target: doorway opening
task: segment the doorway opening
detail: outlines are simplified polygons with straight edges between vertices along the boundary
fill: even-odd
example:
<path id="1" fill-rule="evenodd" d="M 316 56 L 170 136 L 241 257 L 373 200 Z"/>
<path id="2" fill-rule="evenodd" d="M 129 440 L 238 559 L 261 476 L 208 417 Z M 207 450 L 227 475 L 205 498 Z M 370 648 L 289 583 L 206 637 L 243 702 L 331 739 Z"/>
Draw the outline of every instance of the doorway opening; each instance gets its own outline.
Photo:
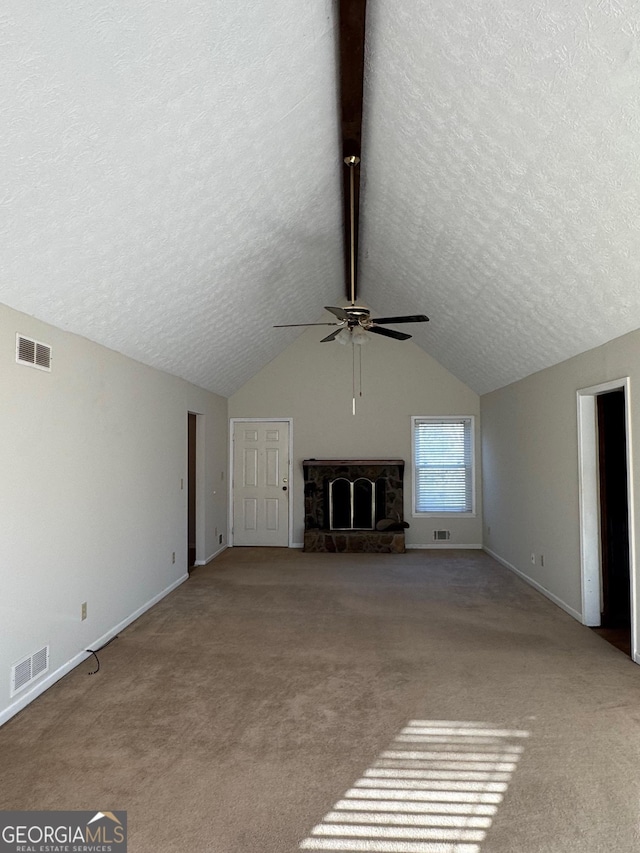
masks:
<path id="1" fill-rule="evenodd" d="M 582 584 L 583 622 L 637 662 L 635 641 L 636 607 L 632 526 L 632 492 L 629 465 L 628 378 L 578 391 Z"/>
<path id="2" fill-rule="evenodd" d="M 630 655 L 631 616 L 628 525 L 627 470 L 625 407 L 625 393 L 623 388 L 619 388 L 596 396 L 598 448 L 600 528 L 601 548 L 601 626 L 593 628 L 606 640 Z"/>
<path id="3" fill-rule="evenodd" d="M 187 567 L 189 572 L 196 566 L 197 553 L 197 534 L 198 530 L 197 517 L 198 443 L 198 415 L 189 411 L 187 427 Z"/>

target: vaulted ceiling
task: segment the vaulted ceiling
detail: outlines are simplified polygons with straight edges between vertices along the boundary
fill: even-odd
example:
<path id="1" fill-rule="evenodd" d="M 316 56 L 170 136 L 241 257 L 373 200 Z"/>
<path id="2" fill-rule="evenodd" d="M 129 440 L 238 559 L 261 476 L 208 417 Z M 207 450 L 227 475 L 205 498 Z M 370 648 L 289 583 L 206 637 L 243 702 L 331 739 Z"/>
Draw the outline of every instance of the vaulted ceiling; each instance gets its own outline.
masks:
<path id="1" fill-rule="evenodd" d="M 337 4 L 328 0 L 256 0 L 248 5 L 206 0 L 64 0 L 46 5 L 10 0 L 0 13 L 0 112 L 4 129 L 0 139 L 0 302 L 228 396 L 302 332 L 271 325 L 329 319 L 322 306 L 345 304 L 337 79 Z M 360 220 L 359 299 L 380 314 L 427 313 L 432 322 L 408 328 L 416 343 L 481 394 L 640 327 L 640 16 L 633 0 L 458 0 L 368 1 Z"/>

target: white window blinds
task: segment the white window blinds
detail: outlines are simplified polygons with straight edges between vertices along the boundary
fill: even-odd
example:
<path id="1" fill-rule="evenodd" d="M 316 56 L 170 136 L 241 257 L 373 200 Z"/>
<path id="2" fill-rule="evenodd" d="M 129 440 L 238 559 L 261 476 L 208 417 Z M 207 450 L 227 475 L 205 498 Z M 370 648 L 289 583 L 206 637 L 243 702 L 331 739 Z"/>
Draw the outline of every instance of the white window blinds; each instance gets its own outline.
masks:
<path id="1" fill-rule="evenodd" d="M 414 513 L 470 513 L 474 511 L 473 480 L 473 421 L 472 417 L 456 418 L 424 418 L 414 417 L 413 422 L 414 470 Z"/>

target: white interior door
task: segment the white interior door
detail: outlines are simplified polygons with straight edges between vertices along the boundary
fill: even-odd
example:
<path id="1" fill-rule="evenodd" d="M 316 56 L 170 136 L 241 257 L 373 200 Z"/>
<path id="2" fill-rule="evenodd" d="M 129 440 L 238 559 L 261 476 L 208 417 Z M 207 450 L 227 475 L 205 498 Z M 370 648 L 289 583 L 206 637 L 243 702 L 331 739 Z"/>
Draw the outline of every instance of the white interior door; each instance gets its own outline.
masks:
<path id="1" fill-rule="evenodd" d="M 233 544 L 240 546 L 289 546 L 289 422 L 270 421 L 260 422 L 238 421 L 234 423 L 233 440 Z"/>

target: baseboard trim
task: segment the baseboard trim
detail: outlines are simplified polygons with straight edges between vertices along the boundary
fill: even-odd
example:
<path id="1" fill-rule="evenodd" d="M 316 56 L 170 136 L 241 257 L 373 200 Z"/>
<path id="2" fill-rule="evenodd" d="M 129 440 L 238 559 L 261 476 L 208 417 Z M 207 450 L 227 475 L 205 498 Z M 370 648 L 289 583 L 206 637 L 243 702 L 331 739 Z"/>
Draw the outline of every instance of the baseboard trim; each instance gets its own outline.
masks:
<path id="1" fill-rule="evenodd" d="M 213 560 L 227 549 L 228 545 L 223 545 L 210 556 L 204 560 L 196 560 L 194 563 L 194 567 L 198 567 L 206 565 Z"/>
<path id="2" fill-rule="evenodd" d="M 480 544 L 462 544 L 446 542 L 446 543 L 435 543 L 423 544 L 406 544 L 406 549 L 409 550 L 452 549 L 458 550 L 467 549 L 481 549 L 484 547 Z"/>
<path id="3" fill-rule="evenodd" d="M 405 546 L 406 550 L 452 549 L 475 549 L 480 550 L 484 547 L 480 544 L 457 544 L 448 542 L 446 543 L 414 544 L 406 544 Z M 304 547 L 303 543 L 293 543 L 288 547 L 301 549 Z"/>
<path id="4" fill-rule="evenodd" d="M 0 713 L 0 727 L 37 698 L 55 683 L 88 658 L 91 654 L 83 650 L 50 674 Z M 160 601 L 189 578 L 187 573 L 178 579 L 100 637 L 88 643 L 87 647 L 97 648 L 103 645 Z"/>
<path id="5" fill-rule="evenodd" d="M 513 572 L 535 589 L 571 616 L 582 624 L 583 621 L 581 613 L 570 606 L 560 598 L 544 587 L 538 582 L 520 570 L 496 553 L 484 545 L 483 550 L 490 556 L 502 565 Z"/>

